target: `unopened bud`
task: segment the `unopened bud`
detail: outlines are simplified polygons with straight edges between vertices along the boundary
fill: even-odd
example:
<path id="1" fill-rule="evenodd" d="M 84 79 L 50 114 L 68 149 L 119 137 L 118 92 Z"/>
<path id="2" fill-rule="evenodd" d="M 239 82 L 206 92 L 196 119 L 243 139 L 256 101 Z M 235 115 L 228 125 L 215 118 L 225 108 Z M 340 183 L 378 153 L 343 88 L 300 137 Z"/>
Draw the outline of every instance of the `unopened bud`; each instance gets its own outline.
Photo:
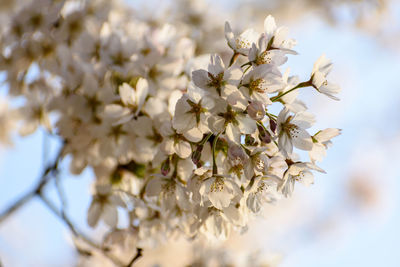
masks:
<path id="1" fill-rule="evenodd" d="M 258 121 L 263 119 L 266 113 L 265 112 L 265 108 L 262 102 L 255 100 L 250 103 L 247 108 L 247 111 L 250 117 L 255 120 Z"/>
<path id="2" fill-rule="evenodd" d="M 256 142 L 255 138 L 253 138 L 250 134 L 246 134 L 245 137 L 245 145 L 247 146 L 251 146 L 255 145 L 255 140 Z"/>
<path id="3" fill-rule="evenodd" d="M 271 142 L 271 137 L 270 135 L 262 126 L 258 125 L 259 135 L 260 141 L 264 143 L 268 143 L 267 144 Z"/>
<path id="4" fill-rule="evenodd" d="M 193 151 L 191 158 L 193 163 L 196 165 L 200 162 L 201 154 L 203 147 L 203 145 L 199 145 L 196 149 L 197 150 Z"/>
<path id="5" fill-rule="evenodd" d="M 170 160 L 168 156 L 167 160 L 164 161 L 161 166 L 161 171 L 162 175 L 167 176 L 170 171 Z"/>
<path id="6" fill-rule="evenodd" d="M 277 126 L 277 125 L 276 121 L 275 121 L 271 119 L 269 120 L 270 126 L 271 131 L 275 133 Z"/>

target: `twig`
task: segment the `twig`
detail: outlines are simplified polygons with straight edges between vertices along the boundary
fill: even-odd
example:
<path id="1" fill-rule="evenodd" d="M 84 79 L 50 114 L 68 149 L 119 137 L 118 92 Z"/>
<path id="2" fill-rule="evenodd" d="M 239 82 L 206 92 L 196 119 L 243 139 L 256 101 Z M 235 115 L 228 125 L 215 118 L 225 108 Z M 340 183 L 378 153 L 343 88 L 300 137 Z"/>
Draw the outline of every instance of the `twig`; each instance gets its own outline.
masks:
<path id="1" fill-rule="evenodd" d="M 40 194 L 43 188 L 47 183 L 51 177 L 50 174 L 55 171 L 57 170 L 59 163 L 61 160 L 63 148 L 62 146 L 53 164 L 47 167 L 43 172 L 39 179 L 39 183 L 32 189 L 28 192 L 26 193 L 2 212 L 0 214 L 0 223 L 2 222 L 25 204 L 31 200 L 34 197 Z"/>
<path id="2" fill-rule="evenodd" d="M 36 187 L 35 189 L 27 193 L 11 205 L 4 211 L 1 213 L 0 214 L 0 223 L 2 223 L 5 219 L 11 215 L 16 211 L 30 200 L 36 195 Z"/>
<path id="3" fill-rule="evenodd" d="M 125 266 L 119 259 L 103 250 L 100 245 L 99 245 L 77 229 L 67 215 L 63 212 L 59 211 L 53 203 L 46 197 L 42 194 L 38 195 L 45 205 L 47 207 L 63 222 L 64 222 L 69 229 L 75 237 L 80 239 L 93 248 L 99 251 L 116 265 L 118 266 L 125 267 Z"/>
<path id="4" fill-rule="evenodd" d="M 130 267 L 134 265 L 133 264 L 142 256 L 142 253 L 143 249 L 141 248 L 137 248 L 136 250 L 136 254 L 126 266 L 126 267 Z"/>
<path id="5" fill-rule="evenodd" d="M 131 267 L 142 255 L 142 249 L 137 247 L 137 253 L 127 265 L 113 255 L 106 251 L 99 245 L 77 229 L 76 227 L 65 213 L 66 200 L 65 195 L 59 183 L 59 177 L 57 177 L 58 168 L 62 155 L 63 149 L 62 147 L 52 165 L 48 166 L 43 172 L 39 179 L 39 183 L 31 190 L 25 194 L 0 214 L 0 223 L 33 198 L 37 196 L 52 213 L 58 217 L 68 228 L 75 237 L 80 239 L 92 248 L 100 252 L 117 266 L 124 267 Z M 61 202 L 61 209 L 59 210 L 53 202 L 44 195 L 43 189 L 50 180 L 51 178 L 55 178 L 57 192 Z M 78 252 L 83 250 L 77 247 Z M 0 266 L 1 267 L 1 261 Z"/>

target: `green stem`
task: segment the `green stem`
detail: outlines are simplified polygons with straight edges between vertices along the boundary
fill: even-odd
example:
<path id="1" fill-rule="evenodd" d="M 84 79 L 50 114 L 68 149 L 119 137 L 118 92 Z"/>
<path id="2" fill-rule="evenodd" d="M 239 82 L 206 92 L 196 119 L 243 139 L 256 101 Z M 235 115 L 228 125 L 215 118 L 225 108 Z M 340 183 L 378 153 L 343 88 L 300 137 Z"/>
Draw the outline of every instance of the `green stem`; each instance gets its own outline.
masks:
<path id="1" fill-rule="evenodd" d="M 209 139 L 212 135 L 211 131 L 199 144 L 199 146 L 201 146 L 205 144 Z"/>
<path id="2" fill-rule="evenodd" d="M 271 119 L 276 120 L 277 118 L 277 116 L 273 114 L 269 113 L 266 111 L 266 115 Z"/>
<path id="3" fill-rule="evenodd" d="M 216 156 L 215 149 L 216 151 L 216 146 L 220 133 L 218 133 L 214 138 L 212 148 L 213 164 L 213 169 L 212 171 L 213 175 L 218 174 L 218 171 L 216 161 Z"/>
<path id="4" fill-rule="evenodd" d="M 244 70 L 243 74 L 244 74 L 250 69 L 251 65 L 250 65 Z"/>
<path id="5" fill-rule="evenodd" d="M 252 66 L 251 65 L 251 62 L 249 62 L 242 64 L 241 67 L 242 68 L 248 65 Z"/>
<path id="6" fill-rule="evenodd" d="M 295 87 L 281 94 L 271 98 L 271 101 L 274 102 L 278 101 L 280 98 L 289 93 L 299 88 L 311 86 L 312 85 L 311 81 L 306 81 L 308 82 L 303 82 L 299 84 Z"/>

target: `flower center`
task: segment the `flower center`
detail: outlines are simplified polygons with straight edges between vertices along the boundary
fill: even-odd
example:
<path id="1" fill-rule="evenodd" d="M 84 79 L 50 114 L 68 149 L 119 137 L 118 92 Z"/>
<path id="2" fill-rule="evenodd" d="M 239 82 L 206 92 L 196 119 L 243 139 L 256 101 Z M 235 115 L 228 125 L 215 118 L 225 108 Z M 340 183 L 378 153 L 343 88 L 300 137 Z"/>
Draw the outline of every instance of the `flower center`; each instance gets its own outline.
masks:
<path id="1" fill-rule="evenodd" d="M 237 49 L 246 48 L 252 47 L 251 46 L 251 45 L 249 41 L 245 39 L 241 38 L 237 38 L 235 41 Z"/>
<path id="2" fill-rule="evenodd" d="M 209 72 L 208 73 L 209 81 L 207 85 L 210 87 L 212 87 L 217 88 L 217 89 L 222 87 L 223 85 L 223 77 L 224 73 L 222 72 L 215 76 Z"/>
<path id="3" fill-rule="evenodd" d="M 263 79 L 259 78 L 260 79 L 252 80 L 249 84 L 249 88 L 251 93 L 253 92 L 264 93 L 267 88 L 263 88 L 263 85 L 265 81 Z"/>
<path id="4" fill-rule="evenodd" d="M 256 58 L 256 64 L 258 65 L 267 64 L 271 64 L 272 60 L 271 56 L 269 55 L 271 54 L 269 50 L 268 52 L 267 50 L 263 52 Z"/>
<path id="5" fill-rule="evenodd" d="M 213 192 L 221 192 L 224 188 L 224 179 L 223 181 L 222 177 L 216 177 L 214 182 L 211 185 L 210 191 Z"/>

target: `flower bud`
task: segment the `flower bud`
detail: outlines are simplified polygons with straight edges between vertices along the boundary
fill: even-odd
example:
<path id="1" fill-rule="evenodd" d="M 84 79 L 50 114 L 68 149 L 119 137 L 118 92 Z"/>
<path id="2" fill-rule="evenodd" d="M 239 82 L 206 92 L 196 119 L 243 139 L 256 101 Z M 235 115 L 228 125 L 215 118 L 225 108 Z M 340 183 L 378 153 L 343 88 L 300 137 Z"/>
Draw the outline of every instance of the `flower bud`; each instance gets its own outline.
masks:
<path id="1" fill-rule="evenodd" d="M 198 145 L 195 151 L 194 150 L 191 157 L 192 161 L 195 165 L 198 165 L 199 161 L 200 163 L 202 148 L 203 150 L 203 145 L 199 145 L 199 147 Z"/>
<path id="2" fill-rule="evenodd" d="M 256 142 L 255 138 L 250 135 L 251 134 L 246 134 L 245 137 L 245 145 L 248 146 L 252 146 L 256 144 Z"/>
<path id="3" fill-rule="evenodd" d="M 263 126 L 257 125 L 258 128 L 260 141 L 267 144 L 271 142 L 271 138 L 270 134 L 262 127 Z"/>
<path id="4" fill-rule="evenodd" d="M 170 161 L 169 157 L 162 163 L 161 167 L 161 171 L 162 175 L 167 176 L 170 171 Z"/>
<path id="5" fill-rule="evenodd" d="M 277 126 L 277 125 L 276 121 L 275 121 L 271 119 L 269 120 L 270 126 L 271 131 L 275 133 Z"/>
<path id="6" fill-rule="evenodd" d="M 250 103 L 247 108 L 247 111 L 250 117 L 255 120 L 258 121 L 263 119 L 266 113 L 265 112 L 265 108 L 262 102 L 255 100 Z"/>

